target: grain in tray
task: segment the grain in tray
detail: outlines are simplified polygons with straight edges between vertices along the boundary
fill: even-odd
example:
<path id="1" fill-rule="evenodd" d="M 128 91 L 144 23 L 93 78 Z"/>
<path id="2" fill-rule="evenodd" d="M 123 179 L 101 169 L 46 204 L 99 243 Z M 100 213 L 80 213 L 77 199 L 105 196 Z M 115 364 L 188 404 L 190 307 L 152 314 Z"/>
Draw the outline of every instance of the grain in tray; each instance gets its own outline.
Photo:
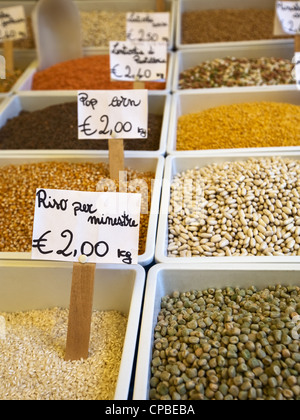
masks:
<path id="1" fill-rule="evenodd" d="M 82 141 L 78 140 L 77 113 L 77 102 L 71 102 L 51 106 L 31 112 L 23 111 L 17 116 L 8 120 L 4 126 L 0 129 L 0 149 L 49 149 L 96 150 L 108 150 L 108 140 L 86 140 Z M 148 119 L 148 138 L 143 140 L 139 139 L 124 139 L 124 150 L 159 150 L 161 131 L 163 117 L 150 112 Z M 34 131 L 34 136 L 31 135 Z"/>
<path id="2" fill-rule="evenodd" d="M 182 44 L 193 44 L 223 42 L 229 42 L 273 39 L 274 14 L 274 10 L 248 8 L 248 9 L 227 9 L 195 10 L 182 13 Z"/>
<path id="3" fill-rule="evenodd" d="M 14 85 L 18 80 L 22 74 L 23 72 L 24 71 L 20 69 L 16 69 L 12 72 L 10 72 L 6 71 L 5 78 L 6 79 L 0 79 L 0 93 L 6 93 L 10 91 Z"/>
<path id="4" fill-rule="evenodd" d="M 59 63 L 44 70 L 38 71 L 34 74 L 32 85 L 32 90 L 120 90 L 133 89 L 135 82 L 120 82 L 111 80 L 110 63 L 109 55 L 99 55 L 80 58 Z M 145 89 L 152 90 L 164 90 L 166 87 L 166 83 L 154 82 L 145 82 Z"/>
<path id="5" fill-rule="evenodd" d="M 31 252 L 32 242 L 32 235 L 36 189 L 42 188 L 82 191 L 96 191 L 98 183 L 102 180 L 109 179 L 109 169 L 107 164 L 57 162 L 42 162 L 40 163 L 4 166 L 0 168 L 0 252 Z M 154 177 L 154 173 L 137 171 L 126 168 L 128 192 L 142 193 L 142 212 L 140 222 L 139 256 L 145 252 L 151 201 L 151 182 Z M 108 184 L 103 182 L 102 191 L 107 191 Z M 113 186 L 118 190 L 120 184 L 116 181 Z"/>
<path id="6" fill-rule="evenodd" d="M 0 338 L 0 367 L 1 377 L 0 400 L 113 400 L 117 381 L 128 320 L 126 316 L 116 311 L 93 311 L 92 316 L 89 356 L 86 360 L 70 361 L 64 361 L 68 322 L 68 309 L 56 308 L 51 308 L 43 310 L 34 310 L 26 312 L 8 313 L 0 313 L 5 323 L 5 337 Z"/>
<path id="7" fill-rule="evenodd" d="M 178 118 L 177 137 L 176 150 L 189 150 L 243 148 L 296 146 L 300 146 L 300 106 L 286 103 L 268 102 L 254 102 L 248 103 L 225 105 L 207 109 L 197 113 L 183 115 Z"/>

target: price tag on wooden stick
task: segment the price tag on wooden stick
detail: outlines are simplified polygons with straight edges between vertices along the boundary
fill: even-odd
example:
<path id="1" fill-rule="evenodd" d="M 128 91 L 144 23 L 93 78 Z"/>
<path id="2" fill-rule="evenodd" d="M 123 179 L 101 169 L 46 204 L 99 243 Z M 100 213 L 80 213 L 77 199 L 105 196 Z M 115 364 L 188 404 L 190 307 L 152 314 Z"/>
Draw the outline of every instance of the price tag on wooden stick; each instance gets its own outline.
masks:
<path id="1" fill-rule="evenodd" d="M 295 80 L 296 80 L 297 87 L 300 91 L 300 52 L 295 52 L 295 54 L 293 60 L 295 67 L 293 72 Z"/>
<path id="2" fill-rule="evenodd" d="M 95 264 L 90 264 L 74 263 L 73 268 L 72 283 L 70 301 L 67 337 L 65 359 L 67 361 L 74 360 L 87 359 L 88 357 L 90 337 L 94 290 Z"/>

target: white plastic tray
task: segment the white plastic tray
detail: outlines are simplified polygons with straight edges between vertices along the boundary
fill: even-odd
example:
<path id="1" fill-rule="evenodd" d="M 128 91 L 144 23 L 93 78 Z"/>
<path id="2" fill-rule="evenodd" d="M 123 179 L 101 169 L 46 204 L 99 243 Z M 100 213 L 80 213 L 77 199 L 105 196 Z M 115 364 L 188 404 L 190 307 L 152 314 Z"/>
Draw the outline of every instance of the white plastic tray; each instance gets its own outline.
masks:
<path id="1" fill-rule="evenodd" d="M 69 308 L 72 274 L 72 264 L 27 262 L 13 261 L 0 261 L 0 307 L 2 312 L 11 312 L 44 309 L 55 307 Z M 143 298 L 145 279 L 144 269 L 140 266 L 133 266 L 129 268 L 111 265 L 97 265 L 95 276 L 94 309 L 101 310 L 118 310 L 129 317 L 117 385 L 115 395 L 115 400 L 127 400 L 130 388 L 130 382 L 133 369 L 134 358 L 138 335 L 138 331 Z"/>
<path id="2" fill-rule="evenodd" d="M 183 89 L 179 89 L 179 80 L 181 72 L 195 67 L 206 61 L 210 61 L 218 58 L 221 59 L 226 57 L 247 58 L 252 58 L 271 57 L 287 59 L 292 61 L 294 54 L 294 47 L 292 43 L 288 41 L 280 44 L 248 46 L 230 46 L 225 45 L 221 47 L 217 47 L 206 49 L 184 49 L 175 53 L 174 66 L 174 73 L 172 91 L 184 91 Z M 276 90 L 289 89 L 291 85 L 279 85 L 275 86 L 267 86 L 271 89 Z M 296 84 L 290 88 L 296 89 Z M 214 90 L 223 88 L 210 88 Z M 196 90 L 200 93 L 203 89 Z M 254 87 L 248 87 L 249 91 Z M 255 87 L 255 89 L 260 89 L 260 87 Z"/>
<path id="3" fill-rule="evenodd" d="M 226 265 L 212 265 L 207 266 L 195 265 L 192 266 L 184 264 L 179 265 L 165 264 L 153 266 L 148 274 L 143 313 L 137 362 L 133 400 L 145 400 L 149 399 L 152 353 L 154 338 L 154 328 L 157 322 L 157 317 L 159 313 L 162 297 L 175 291 L 183 292 L 193 290 L 204 290 L 208 288 L 223 288 L 228 286 L 237 287 L 249 287 L 253 285 L 259 288 L 263 288 L 268 286 L 277 284 L 286 285 L 300 285 L 300 266 L 295 264 L 287 265 L 280 265 L 264 264 L 260 265 L 246 264 L 240 264 L 233 267 Z"/>
<path id="4" fill-rule="evenodd" d="M 86 11 L 88 12 L 96 10 L 98 11 L 117 12 L 140 12 L 149 10 L 156 11 L 156 0 L 144 0 L 140 1 L 124 0 L 102 0 L 98 1 L 96 0 L 92 1 L 88 0 L 75 1 L 75 3 L 78 7 L 79 11 Z M 176 12 L 176 5 L 177 1 L 166 0 L 166 12 L 170 12 L 170 36 L 169 49 L 172 50 L 174 45 L 173 43 L 175 35 L 175 28 L 174 23 Z M 106 47 L 85 47 L 84 51 L 90 54 L 94 52 L 101 51 L 107 53 L 109 49 Z"/>
<path id="5" fill-rule="evenodd" d="M 212 9 L 260 9 L 275 10 L 275 4 L 274 0 L 242 0 L 244 1 L 236 0 L 209 0 L 209 2 L 206 0 L 178 0 L 178 4 L 176 24 L 176 38 L 175 45 L 177 49 L 198 48 L 210 48 L 218 46 L 231 46 L 238 45 L 242 46 L 257 45 L 266 45 L 279 44 L 286 41 L 284 39 L 268 40 L 239 41 L 239 42 L 210 43 L 196 44 L 182 44 L 182 12 L 205 10 Z M 293 44 L 293 38 L 289 41 Z"/>
<path id="6" fill-rule="evenodd" d="M 300 146 L 271 148 L 267 147 L 262 148 L 218 149 L 203 150 L 181 151 L 176 151 L 177 131 L 178 118 L 183 115 L 200 112 L 207 109 L 230 104 L 257 102 L 262 101 L 288 103 L 296 105 L 300 105 L 300 94 L 296 87 L 291 86 L 290 88 L 286 87 L 283 89 L 273 89 L 267 86 L 258 89 L 245 87 L 235 88 L 201 89 L 201 94 L 199 90 L 183 91 L 178 91 L 172 95 L 171 111 L 168 140 L 167 145 L 167 153 L 173 155 L 199 156 L 227 154 L 229 153 L 233 154 L 242 152 L 249 153 L 259 153 L 266 151 L 276 153 L 282 151 L 300 151 Z"/>
<path id="7" fill-rule="evenodd" d="M 227 263 L 231 265 L 238 263 L 300 263 L 300 256 L 287 256 L 281 257 L 269 256 L 223 257 L 184 257 L 180 258 L 168 257 L 167 253 L 168 241 L 168 218 L 170 198 L 170 189 L 173 179 L 176 174 L 198 166 L 199 168 L 215 163 L 220 163 L 228 161 L 243 161 L 252 157 L 275 156 L 279 156 L 300 160 L 300 153 L 269 153 L 268 152 L 255 154 L 250 153 L 238 154 L 225 154 L 217 156 L 213 155 L 203 157 L 169 156 L 166 159 L 162 195 L 159 219 L 156 250 L 155 253 L 155 260 L 159 263 L 169 263 L 180 264 L 187 263 L 194 264 L 198 263 L 202 265 L 211 264 Z"/>
<path id="8" fill-rule="evenodd" d="M 31 73 L 32 69 L 34 68 L 35 58 L 35 50 L 14 50 L 14 62 L 15 68 L 23 70 L 23 72 L 20 77 L 19 77 L 11 88 L 9 92 L 3 93 L 0 94 L 0 98 L 4 99 L 5 97 L 9 96 L 15 92 L 19 90 L 19 88 L 27 79 Z M 0 50 L 0 55 L 2 56 L 4 55 L 3 50 Z"/>
<path id="9" fill-rule="evenodd" d="M 155 178 L 152 183 L 152 197 L 150 210 L 148 230 L 146 242 L 146 248 L 144 254 L 138 256 L 138 263 L 143 266 L 147 266 L 153 262 L 155 249 L 159 209 L 164 162 L 163 156 L 145 157 L 136 157 L 128 153 L 125 158 L 125 167 L 131 168 L 137 170 L 146 172 L 151 171 L 155 173 Z M 4 166 L 12 164 L 18 165 L 20 164 L 40 162 L 60 161 L 75 162 L 104 162 L 108 163 L 108 158 L 96 152 L 83 155 L 66 155 L 60 156 L 49 153 L 42 153 L 39 155 L 25 154 L 21 151 L 18 153 L 12 153 L 4 157 L 0 157 L 0 166 Z M 13 252 L 0 252 L 0 259 L 19 260 L 29 260 L 31 257 L 31 253 Z"/>
<path id="10" fill-rule="evenodd" d="M 29 93 L 21 92 L 9 98 L 0 105 L 0 128 L 4 126 L 8 119 L 18 116 L 21 111 L 28 111 L 30 112 L 38 110 L 54 105 L 70 102 L 77 102 L 77 92 L 71 91 L 47 91 L 45 92 L 33 92 Z M 141 156 L 141 154 L 144 156 L 164 155 L 166 152 L 166 147 L 168 134 L 171 99 L 171 95 L 164 93 L 154 93 L 149 91 L 148 99 L 149 113 L 152 113 L 163 116 L 162 126 L 158 151 L 130 151 L 134 155 Z M 78 145 L 78 150 L 50 150 L 50 154 L 56 154 L 60 155 L 67 154 L 90 154 L 91 151 L 80 150 L 80 141 Z M 4 156 L 12 152 L 8 150 L 1 150 L 1 155 Z M 108 151 L 97 151 L 106 156 L 108 155 Z M 34 149 L 26 152 L 31 154 L 35 153 Z M 36 153 L 44 152 L 40 150 Z M 125 155 L 128 153 L 126 150 Z"/>

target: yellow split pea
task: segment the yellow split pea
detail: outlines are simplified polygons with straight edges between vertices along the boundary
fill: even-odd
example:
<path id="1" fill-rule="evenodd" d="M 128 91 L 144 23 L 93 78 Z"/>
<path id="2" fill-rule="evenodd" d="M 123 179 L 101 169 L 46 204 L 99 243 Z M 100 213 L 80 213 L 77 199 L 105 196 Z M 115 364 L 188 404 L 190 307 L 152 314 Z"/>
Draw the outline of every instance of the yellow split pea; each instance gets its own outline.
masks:
<path id="1" fill-rule="evenodd" d="M 177 137 L 177 150 L 225 149 L 234 148 L 271 147 L 296 146 L 300 146 L 300 106 L 285 103 L 265 102 L 242 103 L 241 104 L 225 105 L 208 109 L 198 113 L 184 115 L 178 118 Z"/>

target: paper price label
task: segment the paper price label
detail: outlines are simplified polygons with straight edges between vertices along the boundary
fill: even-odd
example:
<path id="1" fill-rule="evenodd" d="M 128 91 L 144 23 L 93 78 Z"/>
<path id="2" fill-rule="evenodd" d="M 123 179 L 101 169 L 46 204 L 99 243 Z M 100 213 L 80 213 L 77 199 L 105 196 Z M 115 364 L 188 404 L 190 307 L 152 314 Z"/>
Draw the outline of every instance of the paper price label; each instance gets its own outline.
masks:
<path id="1" fill-rule="evenodd" d="M 163 81 L 166 79 L 167 67 L 167 44 L 164 42 L 153 43 L 143 42 L 119 41 L 110 41 L 110 57 L 111 77 L 113 80 L 126 81 Z"/>
<path id="2" fill-rule="evenodd" d="M 85 256 L 88 262 L 95 263 L 138 264 L 138 252 L 141 200 L 141 194 L 84 192 L 43 189 L 38 189 L 36 193 L 36 199 L 32 249 L 32 258 L 39 260 L 49 260 L 78 262 L 80 257 Z"/>
<path id="3" fill-rule="evenodd" d="M 276 12 L 277 20 L 279 20 L 281 28 L 285 34 L 295 35 L 300 33 L 300 1 L 276 1 Z M 275 20 L 275 34 L 279 34 Z"/>
<path id="4" fill-rule="evenodd" d="M 78 138 L 82 140 L 89 139 L 93 139 L 97 140 L 102 139 L 116 138 L 125 139 L 146 139 L 148 136 L 148 90 L 127 90 L 107 91 L 103 91 L 82 91 L 78 92 Z"/>
<path id="5" fill-rule="evenodd" d="M 170 13 L 143 13 L 136 12 L 132 13 L 127 13 L 126 18 L 126 28 L 127 40 L 137 42 L 135 41 L 144 42 L 160 42 L 162 41 L 169 42 L 169 33 Z"/>
<path id="6" fill-rule="evenodd" d="M 26 38 L 27 36 L 27 31 L 25 11 L 23 6 L 16 6 L 14 7 L 4 8 L 0 10 L 0 42 L 7 41 L 13 41 Z"/>

